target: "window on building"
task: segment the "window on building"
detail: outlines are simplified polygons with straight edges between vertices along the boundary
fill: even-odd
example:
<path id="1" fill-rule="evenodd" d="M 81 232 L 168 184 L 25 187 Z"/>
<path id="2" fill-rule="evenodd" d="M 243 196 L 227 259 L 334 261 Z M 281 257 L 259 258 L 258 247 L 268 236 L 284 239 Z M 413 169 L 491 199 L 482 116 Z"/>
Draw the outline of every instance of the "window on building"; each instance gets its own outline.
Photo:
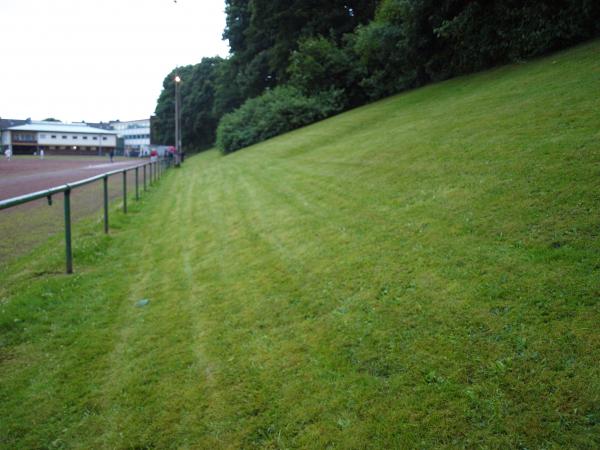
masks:
<path id="1" fill-rule="evenodd" d="M 67 139 L 67 136 L 66 135 L 62 135 L 62 139 Z"/>
<path id="2" fill-rule="evenodd" d="M 77 140 L 78 138 L 78 136 L 72 136 L 72 139 Z"/>
<path id="3" fill-rule="evenodd" d="M 87 136 L 83 136 L 83 139 L 86 140 L 89 138 Z"/>
<path id="4" fill-rule="evenodd" d="M 52 140 L 53 139 L 56 139 L 56 135 L 51 135 Z"/>
<path id="5" fill-rule="evenodd" d="M 105 141 L 108 139 L 106 137 L 102 137 L 102 140 Z"/>
<path id="6" fill-rule="evenodd" d="M 98 139 L 95 135 L 93 138 L 93 140 L 97 140 Z"/>
<path id="7" fill-rule="evenodd" d="M 14 134 L 13 140 L 15 141 L 26 142 L 35 142 L 35 138 L 33 134 L 27 133 L 23 133 L 21 134 Z"/>

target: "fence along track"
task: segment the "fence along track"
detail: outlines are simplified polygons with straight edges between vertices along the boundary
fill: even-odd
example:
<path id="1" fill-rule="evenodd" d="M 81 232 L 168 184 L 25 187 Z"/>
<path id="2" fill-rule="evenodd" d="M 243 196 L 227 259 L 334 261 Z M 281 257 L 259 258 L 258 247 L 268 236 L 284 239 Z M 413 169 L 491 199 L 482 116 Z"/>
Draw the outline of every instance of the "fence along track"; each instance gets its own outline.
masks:
<path id="1" fill-rule="evenodd" d="M 122 174 L 122 188 L 123 212 L 127 214 L 128 186 L 128 174 L 133 173 L 132 187 L 135 191 L 135 199 L 139 201 L 141 189 L 145 190 L 159 179 L 165 171 L 171 167 L 171 161 L 167 159 L 162 159 L 157 161 L 144 163 L 136 166 L 104 173 L 75 182 L 0 201 L 0 210 L 11 208 L 41 199 L 47 198 L 48 205 L 52 205 L 54 196 L 63 194 L 66 269 L 67 274 L 73 273 L 72 239 L 71 226 L 72 219 L 71 208 L 71 193 L 76 189 L 93 183 L 102 180 L 103 188 L 104 232 L 109 233 L 109 198 L 108 181 L 110 177 Z"/>

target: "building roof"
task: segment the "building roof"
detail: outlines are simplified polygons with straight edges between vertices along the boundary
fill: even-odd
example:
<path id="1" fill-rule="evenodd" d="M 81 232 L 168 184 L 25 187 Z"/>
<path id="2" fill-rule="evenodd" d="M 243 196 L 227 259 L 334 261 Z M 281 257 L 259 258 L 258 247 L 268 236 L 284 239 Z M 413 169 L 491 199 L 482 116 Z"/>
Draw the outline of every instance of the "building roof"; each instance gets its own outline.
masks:
<path id="1" fill-rule="evenodd" d="M 33 123 L 10 127 L 7 130 L 14 131 L 30 131 L 63 133 L 61 132 L 78 133 L 101 134 L 112 135 L 116 135 L 115 131 L 109 131 L 98 128 L 91 127 L 84 124 L 67 124 L 56 122 L 31 122 Z"/>
<path id="2" fill-rule="evenodd" d="M 94 128 L 99 128 L 107 130 L 112 130 L 112 128 L 109 122 L 101 122 L 99 123 L 87 122 L 87 125 Z"/>
<path id="3" fill-rule="evenodd" d="M 135 120 L 123 121 L 119 120 L 111 121 L 109 123 L 110 125 L 121 124 L 132 124 L 141 122 L 145 122 L 150 120 L 149 116 L 148 118 L 144 118 Z"/>
<path id="4" fill-rule="evenodd" d="M 10 127 L 22 125 L 30 122 L 29 118 L 25 120 L 17 119 L 4 119 L 0 118 L 0 129 L 6 129 Z"/>

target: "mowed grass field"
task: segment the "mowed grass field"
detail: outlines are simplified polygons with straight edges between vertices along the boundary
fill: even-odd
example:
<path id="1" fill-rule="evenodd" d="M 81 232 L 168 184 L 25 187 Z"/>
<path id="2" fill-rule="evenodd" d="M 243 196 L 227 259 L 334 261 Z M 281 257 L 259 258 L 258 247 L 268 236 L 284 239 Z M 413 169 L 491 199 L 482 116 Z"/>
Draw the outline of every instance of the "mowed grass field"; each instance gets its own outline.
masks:
<path id="1" fill-rule="evenodd" d="M 3 448 L 465 448 L 594 449 L 600 447 L 600 42 L 596 41 L 548 58 L 441 83 L 378 102 L 225 157 L 213 150 L 189 159 L 180 170 L 170 172 L 125 216 L 116 213 L 112 235 L 104 238 L 97 223 L 82 223 L 75 229 L 75 275 L 47 274 L 63 270 L 63 249 L 59 238 L 6 268 L 0 276 L 0 442 Z"/>

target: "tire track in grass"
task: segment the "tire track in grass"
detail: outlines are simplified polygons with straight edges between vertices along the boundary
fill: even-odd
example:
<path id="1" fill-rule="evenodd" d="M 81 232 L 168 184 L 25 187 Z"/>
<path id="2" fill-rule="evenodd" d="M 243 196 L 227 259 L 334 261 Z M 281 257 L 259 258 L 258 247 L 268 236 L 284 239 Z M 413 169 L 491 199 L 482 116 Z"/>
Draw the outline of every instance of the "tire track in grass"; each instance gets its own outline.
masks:
<path id="1" fill-rule="evenodd" d="M 177 198 L 177 220 L 168 220 L 175 224 L 173 248 L 170 252 L 174 255 L 172 264 L 176 265 L 169 276 L 170 284 L 170 291 L 179 293 L 173 301 L 177 301 L 185 316 L 186 324 L 189 328 L 185 345 L 191 357 L 188 367 L 188 377 L 182 389 L 180 380 L 171 387 L 173 395 L 181 399 L 181 406 L 173 418 L 177 423 L 174 427 L 177 431 L 177 436 L 182 445 L 186 442 L 203 442 L 208 446 L 219 443 L 211 433 L 210 421 L 206 416 L 206 411 L 213 402 L 218 402 L 218 391 L 215 387 L 214 373 L 217 372 L 218 363 L 208 358 L 203 345 L 205 328 L 210 325 L 200 316 L 208 297 L 207 285 L 198 275 L 204 273 L 207 268 L 203 261 L 207 250 L 207 238 L 199 232 L 198 227 L 202 220 L 198 215 L 205 212 L 205 208 L 198 208 L 204 197 L 207 184 L 205 177 L 194 176 L 183 171 L 177 173 L 178 177 L 172 191 Z M 172 395 L 163 407 L 168 408 L 172 399 Z"/>
<path id="2" fill-rule="evenodd" d="M 133 433 L 140 428 L 136 423 L 136 414 L 132 411 L 135 401 L 130 400 L 132 387 L 142 380 L 141 369 L 139 362 L 141 352 L 135 348 L 144 332 L 139 328 L 143 326 L 145 312 L 135 308 L 135 303 L 146 297 L 151 287 L 155 273 L 153 272 L 155 244 L 149 237 L 156 231 L 155 224 L 158 216 L 166 211 L 158 212 L 154 203 L 151 211 L 147 209 L 148 218 L 145 222 L 144 227 L 147 231 L 145 237 L 133 236 L 130 230 L 121 233 L 117 238 L 126 241 L 128 259 L 123 262 L 122 273 L 126 273 L 131 281 L 130 288 L 120 306 L 117 343 L 111 355 L 111 369 L 107 377 L 104 389 L 106 399 L 105 403 L 110 406 L 107 412 L 107 426 L 104 433 L 99 439 L 103 446 L 122 445 L 123 441 L 128 441 L 128 445 L 134 445 L 135 439 L 130 435 L 125 435 L 124 430 L 133 429 Z M 156 192 L 152 198 L 156 201 Z"/>
<path id="3" fill-rule="evenodd" d="M 213 282 L 210 289 L 212 295 L 202 312 L 208 327 L 206 334 L 213 358 L 219 358 L 221 362 L 215 373 L 215 388 L 207 417 L 211 425 L 211 435 L 234 447 L 257 446 L 256 435 L 260 430 L 268 428 L 268 416 L 263 415 L 261 411 L 271 411 L 276 400 L 277 389 L 266 380 L 270 375 L 266 371 L 264 356 L 266 342 L 261 311 L 272 282 L 268 276 L 274 258 L 278 257 L 267 244 L 256 235 L 250 224 L 255 219 L 247 216 L 247 205 L 244 187 L 240 185 L 225 187 L 209 181 L 213 188 L 208 190 L 205 212 L 209 230 L 206 239 L 211 239 L 219 243 L 210 251 L 209 260 L 213 265 Z M 241 169 L 228 166 L 226 160 L 222 160 L 209 171 L 217 179 L 224 176 L 239 179 Z M 255 281 L 249 283 L 248 277 Z"/>
<path id="4" fill-rule="evenodd" d="M 261 259 L 261 249 L 254 246 L 240 248 L 241 243 L 246 242 L 246 227 L 240 219 L 240 211 L 233 201 L 234 193 L 238 187 L 224 185 L 215 181 L 219 179 L 235 179 L 241 169 L 228 167 L 222 160 L 212 166 L 213 179 L 207 192 L 207 209 L 206 220 L 214 243 L 210 255 L 213 268 L 211 288 L 211 303 L 202 311 L 208 325 L 206 336 L 212 356 L 220 361 L 218 370 L 215 374 L 215 386 L 209 413 L 211 433 L 224 447 L 243 448 L 244 430 L 257 420 L 253 411 L 265 408 L 263 401 L 257 394 L 261 388 L 257 384 L 257 373 L 259 369 L 253 363 L 253 353 L 248 350 L 248 344 L 253 338 L 253 327 L 247 325 L 245 318 L 246 306 L 253 302 L 253 286 L 244 285 L 249 281 L 244 277 L 248 251 L 256 258 Z"/>
<path id="5" fill-rule="evenodd" d="M 119 315 L 121 319 L 117 327 L 117 342 L 110 357 L 110 370 L 105 382 L 105 403 L 107 410 L 107 426 L 104 433 L 100 438 L 101 445 L 106 446 L 115 445 L 115 442 L 120 442 L 123 436 L 122 431 L 128 425 L 123 421 L 123 416 L 129 416 L 126 392 L 130 377 L 135 378 L 138 369 L 131 354 L 132 350 L 131 345 L 137 337 L 137 331 L 134 327 L 135 319 L 131 310 L 132 304 L 143 296 L 152 274 L 147 267 L 147 261 L 150 261 L 151 245 L 146 240 L 140 251 L 141 260 L 145 262 L 130 273 L 131 279 L 136 281 L 130 285 L 130 290 L 125 296 L 127 300 L 120 302 Z M 129 271 L 130 267 L 125 270 Z"/>
<path id="6" fill-rule="evenodd" d="M 242 430 L 256 420 L 251 411 L 260 407 L 261 400 L 255 397 L 260 388 L 256 385 L 258 369 L 252 365 L 252 353 L 242 352 L 251 338 L 251 328 L 243 326 L 239 320 L 246 301 L 251 302 L 250 293 L 245 289 L 240 290 L 239 275 L 244 272 L 245 256 L 238 248 L 240 241 L 244 241 L 246 227 L 240 224 L 240 212 L 232 203 L 234 187 L 229 188 L 213 181 L 206 193 L 207 197 L 206 219 L 213 241 L 218 244 L 214 246 L 210 254 L 213 267 L 211 290 L 211 302 L 203 312 L 208 324 L 207 338 L 210 342 L 213 355 L 221 360 L 219 369 L 215 374 L 216 382 L 209 413 L 211 429 L 211 435 L 226 445 L 239 447 L 243 439 Z M 220 161 L 210 167 L 213 178 L 232 177 L 238 168 L 232 174 L 229 168 Z M 257 249 L 254 253 L 257 257 L 261 254 Z"/>
<path id="7" fill-rule="evenodd" d="M 210 186 L 215 180 L 206 176 L 207 171 L 203 171 L 203 176 L 193 176 L 181 177 L 180 184 L 186 179 L 185 195 L 181 200 L 187 207 L 181 212 L 186 221 L 178 227 L 177 240 L 181 255 L 181 274 L 186 293 L 181 300 L 187 302 L 191 331 L 190 349 L 194 356 L 194 372 L 196 379 L 192 386 L 195 391 L 196 400 L 187 402 L 186 414 L 182 416 L 178 428 L 182 442 L 201 442 L 207 447 L 215 447 L 220 445 L 220 433 L 212 426 L 214 419 L 210 414 L 210 409 L 222 402 L 217 381 L 221 363 L 214 358 L 209 358 L 205 349 L 207 330 L 212 324 L 205 319 L 203 311 L 215 298 L 214 289 L 221 283 L 214 283 L 214 277 L 219 275 L 209 263 L 211 254 L 220 251 L 219 239 L 212 236 L 212 227 L 207 227 L 207 218 L 213 215 L 216 203 L 212 198 Z M 192 168 L 196 168 L 199 161 L 191 160 Z M 184 188 L 179 185 L 175 190 L 179 192 Z"/>
<path id="8" fill-rule="evenodd" d="M 104 446 L 161 446 L 169 444 L 160 430 L 171 429 L 179 438 L 183 432 L 176 433 L 183 418 L 203 407 L 197 388 L 200 381 L 195 372 L 194 359 L 198 355 L 190 348 L 193 341 L 193 326 L 190 316 L 190 281 L 182 264 L 185 240 L 177 230 L 190 227 L 185 217 L 188 209 L 191 186 L 182 191 L 183 181 L 174 175 L 153 198 L 154 203 L 143 228 L 147 230 L 140 252 L 132 251 L 126 267 L 133 283 L 122 308 L 123 312 L 120 327 L 120 341 L 113 353 L 113 370 L 107 381 L 106 392 L 111 406 L 108 419 L 109 428 L 101 440 Z M 145 308 L 135 308 L 135 302 L 146 297 L 151 301 Z M 184 192 L 185 195 L 174 196 L 173 192 Z M 135 231 L 127 232 L 133 240 Z M 170 233 L 163 232 L 167 226 Z"/>

